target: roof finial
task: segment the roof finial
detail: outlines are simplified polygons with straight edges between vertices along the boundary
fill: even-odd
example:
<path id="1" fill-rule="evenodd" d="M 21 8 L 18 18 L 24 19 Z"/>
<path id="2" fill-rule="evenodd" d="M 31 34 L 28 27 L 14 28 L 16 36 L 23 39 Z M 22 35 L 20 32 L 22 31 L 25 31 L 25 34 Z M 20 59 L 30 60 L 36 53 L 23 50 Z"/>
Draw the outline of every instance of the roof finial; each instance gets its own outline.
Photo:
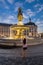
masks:
<path id="1" fill-rule="evenodd" d="M 31 22 L 31 18 L 29 16 L 29 22 Z"/>

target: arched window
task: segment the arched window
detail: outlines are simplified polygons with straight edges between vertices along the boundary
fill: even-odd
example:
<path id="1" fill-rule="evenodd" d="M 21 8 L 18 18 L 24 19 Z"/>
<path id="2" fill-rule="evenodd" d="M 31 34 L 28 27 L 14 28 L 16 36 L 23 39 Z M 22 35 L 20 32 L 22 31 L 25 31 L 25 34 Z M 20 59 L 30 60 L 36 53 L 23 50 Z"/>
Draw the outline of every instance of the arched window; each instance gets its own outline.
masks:
<path id="1" fill-rule="evenodd" d="M 24 30 L 23 33 L 25 35 L 29 35 L 29 30 Z"/>

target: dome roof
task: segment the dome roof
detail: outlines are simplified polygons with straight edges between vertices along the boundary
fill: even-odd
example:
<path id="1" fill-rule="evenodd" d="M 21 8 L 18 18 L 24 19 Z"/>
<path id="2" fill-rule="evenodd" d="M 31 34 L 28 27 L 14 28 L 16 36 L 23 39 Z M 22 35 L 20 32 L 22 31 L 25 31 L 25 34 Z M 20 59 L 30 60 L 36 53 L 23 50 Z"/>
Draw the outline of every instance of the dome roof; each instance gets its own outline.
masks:
<path id="1" fill-rule="evenodd" d="M 29 22 L 24 25 L 32 25 L 36 26 L 35 23 L 31 22 Z"/>
<path id="2" fill-rule="evenodd" d="M 31 22 L 31 18 L 29 18 L 29 22 L 24 25 L 31 25 L 38 26 L 33 22 Z"/>

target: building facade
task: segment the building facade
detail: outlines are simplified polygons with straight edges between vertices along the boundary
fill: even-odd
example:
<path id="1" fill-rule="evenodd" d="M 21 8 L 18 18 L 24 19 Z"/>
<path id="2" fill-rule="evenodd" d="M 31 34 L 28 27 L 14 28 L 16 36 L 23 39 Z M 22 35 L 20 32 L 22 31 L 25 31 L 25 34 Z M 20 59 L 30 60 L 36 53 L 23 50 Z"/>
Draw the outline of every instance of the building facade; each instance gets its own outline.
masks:
<path id="1" fill-rule="evenodd" d="M 28 32 L 28 36 L 35 37 L 37 36 L 37 25 L 30 20 L 32 19 L 29 19 L 29 22 L 24 25 L 27 25 L 29 27 L 29 31 L 26 32 Z"/>
<path id="2" fill-rule="evenodd" d="M 11 24 L 0 23 L 0 38 L 9 37 L 10 35 L 10 28 Z"/>

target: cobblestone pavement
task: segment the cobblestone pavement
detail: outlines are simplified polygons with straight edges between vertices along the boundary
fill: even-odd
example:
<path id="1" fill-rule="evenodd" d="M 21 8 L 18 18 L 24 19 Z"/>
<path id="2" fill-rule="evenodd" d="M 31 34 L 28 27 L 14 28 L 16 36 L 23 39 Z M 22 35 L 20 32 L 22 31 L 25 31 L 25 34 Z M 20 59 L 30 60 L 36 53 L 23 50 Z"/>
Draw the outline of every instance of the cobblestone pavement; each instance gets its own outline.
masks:
<path id="1" fill-rule="evenodd" d="M 28 57 L 24 58 L 20 57 L 12 58 L 4 57 L 0 57 L 0 65 L 43 65 L 43 56 L 36 56 L 32 57 Z"/>
<path id="2" fill-rule="evenodd" d="M 27 54 L 26 58 L 22 58 L 21 56 L 22 48 L 18 48 L 10 49 L 0 49 L 0 65 L 43 65 L 43 44 L 41 45 L 33 46 L 29 46 L 27 50 Z"/>

